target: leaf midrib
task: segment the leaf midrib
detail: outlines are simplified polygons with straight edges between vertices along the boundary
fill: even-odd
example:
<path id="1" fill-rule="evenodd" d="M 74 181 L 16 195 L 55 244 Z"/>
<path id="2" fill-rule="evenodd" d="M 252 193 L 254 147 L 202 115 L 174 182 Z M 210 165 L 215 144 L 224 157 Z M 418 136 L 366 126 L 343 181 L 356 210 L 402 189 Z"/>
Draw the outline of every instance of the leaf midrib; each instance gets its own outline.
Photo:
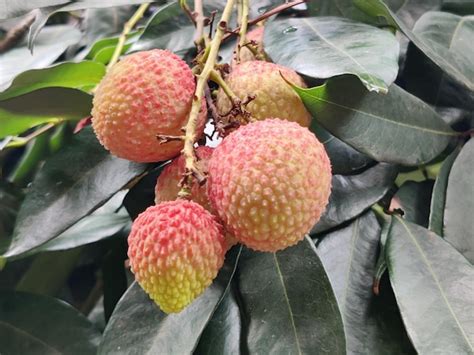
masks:
<path id="1" fill-rule="evenodd" d="M 41 344 L 45 347 L 49 349 L 53 352 L 57 354 L 63 354 L 62 352 L 56 349 L 30 333 L 27 332 L 23 330 L 22 329 L 8 323 L 0 320 L 0 325 L 2 325 L 7 328 L 9 328 L 18 333 L 35 341 Z"/>
<path id="2" fill-rule="evenodd" d="M 415 237 L 411 232 L 411 231 L 403 220 L 403 219 L 398 216 L 396 216 L 397 219 L 402 225 L 407 232 L 414 245 L 415 245 L 435 283 L 448 309 L 466 342 L 469 346 L 472 352 L 474 349 L 467 336 L 451 306 L 442 286 L 439 280 L 433 270 L 429 261 Z"/>
<path id="3" fill-rule="evenodd" d="M 297 350 L 299 355 L 302 355 L 301 346 L 300 348 L 299 339 L 297 333 L 296 325 L 295 325 L 293 313 L 291 305 L 289 301 L 287 290 L 283 278 L 277 257 L 276 258 L 276 253 L 273 253 L 273 255 L 278 275 L 279 276 L 285 298 L 290 316 L 292 328 L 293 330 L 296 343 Z"/>
<path id="4" fill-rule="evenodd" d="M 311 98 L 339 107 L 346 110 L 356 112 L 360 114 L 372 117 L 378 120 L 384 121 L 396 126 L 399 126 L 417 130 L 434 134 L 444 136 L 457 136 L 457 133 L 453 132 L 445 132 L 427 128 L 412 125 L 396 121 L 393 121 L 387 118 L 366 112 L 340 104 L 331 101 L 318 96 L 313 95 L 304 90 L 302 90 L 303 95 L 306 95 Z"/>

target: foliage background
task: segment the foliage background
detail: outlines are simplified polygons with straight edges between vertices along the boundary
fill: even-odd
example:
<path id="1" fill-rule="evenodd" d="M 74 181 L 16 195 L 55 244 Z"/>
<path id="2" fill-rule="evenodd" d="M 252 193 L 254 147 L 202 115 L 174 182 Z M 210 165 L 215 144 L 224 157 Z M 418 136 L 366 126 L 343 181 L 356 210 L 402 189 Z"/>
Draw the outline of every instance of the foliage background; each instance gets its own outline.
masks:
<path id="1" fill-rule="evenodd" d="M 26 18 L 31 24 L 29 36 L 0 56 L 0 251 L 3 269 L 0 274 L 0 352 L 4 354 L 33 353 L 226 353 L 346 353 L 356 354 L 417 353 L 471 354 L 474 342 L 473 289 L 474 144 L 472 139 L 474 100 L 474 6 L 470 0 L 397 1 L 361 0 L 311 1 L 270 19 L 265 25 L 264 50 L 273 61 L 303 73 L 311 89 L 295 88 L 314 117 L 311 129 L 325 145 L 333 166 L 333 192 L 325 215 L 301 244 L 275 254 L 258 253 L 235 246 L 226 257 L 226 264 L 211 287 L 182 313 L 168 316 L 160 312 L 133 280 L 126 266 L 126 240 L 132 219 L 153 202 L 153 186 L 164 164 L 137 164 L 113 157 L 100 146 L 89 126 L 74 134 L 77 123 L 91 114 L 91 90 L 101 80 L 124 25 L 141 1 L 126 0 L 82 1 L 53 0 L 27 1 L 6 1 L 0 9 L 0 27 L 4 33 Z M 128 36 L 124 53 L 166 47 L 189 61 L 195 54 L 192 39 L 194 28 L 176 2 L 153 4 L 136 30 Z M 252 19 L 281 2 L 269 0 L 252 2 Z M 222 0 L 204 1 L 206 14 L 223 9 Z M 221 51 L 222 62 L 229 61 L 235 41 L 227 41 Z"/>

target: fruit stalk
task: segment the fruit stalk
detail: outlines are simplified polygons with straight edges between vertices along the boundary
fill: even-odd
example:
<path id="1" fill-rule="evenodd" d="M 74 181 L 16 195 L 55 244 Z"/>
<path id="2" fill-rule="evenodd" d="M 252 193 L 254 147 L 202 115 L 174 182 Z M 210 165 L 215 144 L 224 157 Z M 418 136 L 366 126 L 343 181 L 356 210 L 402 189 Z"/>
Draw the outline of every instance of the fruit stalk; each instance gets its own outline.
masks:
<path id="1" fill-rule="evenodd" d="M 245 46 L 246 42 L 246 36 L 248 25 L 249 2 L 249 0 L 242 0 L 242 12 L 240 28 L 239 35 L 239 41 L 236 52 L 236 62 L 240 64 L 240 52 L 242 47 Z"/>
<path id="2" fill-rule="evenodd" d="M 217 27 L 215 35 L 211 42 L 208 56 L 206 58 L 204 66 L 201 73 L 197 77 L 197 82 L 190 114 L 185 128 L 185 132 L 183 153 L 185 157 L 185 164 L 186 172 L 184 184 L 178 196 L 186 199 L 189 195 L 189 187 L 191 184 L 193 176 L 199 181 L 203 181 L 204 177 L 196 166 L 196 157 L 194 151 L 194 143 L 196 139 L 196 125 L 200 110 L 205 88 L 210 75 L 214 68 L 220 45 L 225 32 L 227 29 L 227 24 L 231 16 L 234 0 L 228 0 L 225 7 L 221 18 Z"/>
<path id="3" fill-rule="evenodd" d="M 125 24 L 122 32 L 120 36 L 112 57 L 107 67 L 108 71 L 118 60 L 125 44 L 126 39 L 128 34 L 130 33 L 137 23 L 143 16 L 150 4 L 149 3 L 145 3 L 140 6 L 134 14 Z"/>

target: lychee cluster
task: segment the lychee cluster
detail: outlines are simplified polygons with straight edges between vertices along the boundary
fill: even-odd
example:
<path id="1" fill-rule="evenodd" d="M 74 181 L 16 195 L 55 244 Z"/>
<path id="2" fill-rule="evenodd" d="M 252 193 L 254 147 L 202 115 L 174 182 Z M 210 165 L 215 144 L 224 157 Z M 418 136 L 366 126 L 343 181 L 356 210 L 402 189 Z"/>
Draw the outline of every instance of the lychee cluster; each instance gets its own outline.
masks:
<path id="1" fill-rule="evenodd" d="M 155 188 L 155 205 L 148 208 L 134 221 L 128 240 L 130 265 L 137 281 L 165 313 L 179 312 L 204 291 L 213 281 L 223 264 L 226 251 L 237 242 L 259 251 L 274 252 L 296 244 L 320 218 L 328 201 L 331 185 L 331 167 L 324 147 L 308 129 L 311 118 L 300 99 L 288 82 L 305 87 L 303 79 L 293 70 L 272 63 L 243 58 L 224 79 L 226 90 L 220 89 L 215 99 L 214 122 L 221 117 L 234 125 L 221 135 L 225 138 L 215 149 L 202 146 L 195 148 L 194 166 L 207 180 L 190 179 L 189 156 L 183 154 L 183 128 L 187 123 L 190 112 L 197 113 L 199 105 L 193 106 L 196 86 L 194 74 L 187 64 L 173 53 L 161 49 L 131 54 L 113 66 L 96 89 L 92 114 L 93 128 L 100 142 L 115 156 L 138 162 L 154 162 L 172 159 L 159 176 Z M 206 105 L 202 104 L 199 116 L 194 137 L 200 138 L 207 118 Z M 263 30 L 255 34 L 261 39 Z M 252 52 L 241 51 L 244 57 Z"/>

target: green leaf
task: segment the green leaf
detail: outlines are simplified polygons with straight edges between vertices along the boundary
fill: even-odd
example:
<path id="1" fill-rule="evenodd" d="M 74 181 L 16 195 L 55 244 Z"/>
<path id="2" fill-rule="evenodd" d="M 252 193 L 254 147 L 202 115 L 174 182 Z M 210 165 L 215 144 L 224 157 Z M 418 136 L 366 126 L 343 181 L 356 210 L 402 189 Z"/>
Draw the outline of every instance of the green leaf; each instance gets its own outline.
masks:
<path id="1" fill-rule="evenodd" d="M 474 226 L 474 222 L 473 218 L 474 214 L 474 139 L 471 138 L 464 146 L 454 162 L 449 176 L 446 194 L 446 202 L 444 214 L 444 238 L 450 243 L 474 265 L 474 240 L 473 236 Z"/>
<path id="2" fill-rule="evenodd" d="M 397 24 L 399 28 L 417 47 L 449 76 L 466 89 L 470 91 L 474 91 L 474 71 L 471 59 L 464 54 L 460 56 L 452 54 L 449 45 L 452 37 L 461 36 L 465 38 L 472 32 L 471 28 L 472 18 L 467 17 L 462 20 L 456 16 L 445 13 L 435 12 L 430 12 L 426 14 L 419 21 L 417 33 L 413 31 L 400 19 L 380 0 L 366 0 L 362 2 L 377 7 L 377 15 Z M 471 52 L 468 41 L 459 41 L 459 45 L 467 51 Z M 436 21 L 440 21 L 439 25 Z M 458 30 L 454 30 L 457 26 Z"/>
<path id="3" fill-rule="evenodd" d="M 387 304 L 380 302 L 380 299 L 373 294 L 371 285 L 375 275 L 375 266 L 379 245 L 380 227 L 373 213 L 368 212 L 357 219 L 346 227 L 325 235 L 321 242 L 317 242 L 317 251 L 331 282 L 334 291 L 337 298 L 345 329 L 347 354 L 396 354 L 409 353 L 411 349 L 410 341 L 406 335 L 399 313 Z"/>
<path id="4" fill-rule="evenodd" d="M 263 253 L 246 250 L 239 265 L 238 274 L 238 284 L 241 295 L 242 309 L 248 322 L 246 331 L 248 352 L 252 354 L 308 354 L 320 349 L 332 354 L 345 354 L 345 341 L 342 321 L 331 285 L 313 244 L 309 237 L 301 242 L 278 253 Z"/>
<path id="5" fill-rule="evenodd" d="M 436 12 L 429 12 L 422 16 L 417 22 L 412 32 L 427 43 L 438 53 L 450 59 L 451 65 L 468 78 L 474 83 L 474 50 L 465 39 L 474 37 L 474 17 L 470 16 L 462 17 L 448 13 Z M 474 109 L 474 90 L 466 88 L 466 86 L 460 85 L 434 64 L 418 49 L 414 46 L 410 45 L 407 55 L 405 70 L 407 89 L 425 101 L 438 106 L 453 106 L 460 107 L 470 110 Z"/>
<path id="6" fill-rule="evenodd" d="M 231 287 L 222 300 L 201 336 L 197 347 L 194 353 L 195 355 L 206 354 L 241 354 L 240 348 L 241 334 L 241 317 L 234 290 Z"/>
<path id="7" fill-rule="evenodd" d="M 6 244 L 9 240 L 8 238 L 13 230 L 14 224 L 18 210 L 24 197 L 24 195 L 22 191 L 14 185 L 0 179 L 0 251 L 3 250 L 2 246 Z"/>
<path id="8" fill-rule="evenodd" d="M 98 84 L 105 73 L 105 66 L 99 63 L 88 61 L 84 61 L 79 63 L 61 63 L 48 68 L 40 69 L 36 69 L 24 72 L 15 78 L 9 88 L 0 94 L 0 100 L 4 100 L 40 89 L 50 87 L 59 87 L 80 89 L 85 86 Z"/>
<path id="9" fill-rule="evenodd" d="M 89 215 L 80 220 L 65 231 L 49 241 L 29 251 L 11 259 L 23 258 L 35 254 L 42 252 L 64 250 L 75 248 L 83 245 L 90 244 L 109 237 L 113 236 L 121 231 L 129 229 L 130 225 L 130 217 L 124 208 L 119 208 L 126 192 L 124 191 L 118 193 L 105 204 Z"/>
<path id="10" fill-rule="evenodd" d="M 16 135 L 21 133 L 28 129 L 44 123 L 58 123 L 65 120 L 74 120 L 89 116 L 92 108 L 92 96 L 76 89 L 64 88 L 44 88 L 16 97 L 11 98 L 4 101 L 0 101 L 0 139 L 10 135 Z M 50 104 L 54 101 L 54 105 Z"/>
<path id="11" fill-rule="evenodd" d="M 451 139 L 455 134 L 434 110 L 425 103 L 393 84 L 387 95 L 366 92 L 357 79 L 351 76 L 330 79 L 325 85 L 309 89 L 295 88 L 314 118 L 320 123 L 331 133 L 361 152 L 376 160 L 407 165 L 418 165 L 428 162 L 438 156 L 447 146 Z"/>
<path id="12" fill-rule="evenodd" d="M 193 39 L 194 31 L 194 27 L 187 16 L 183 12 L 178 2 L 172 2 L 159 8 L 151 18 L 147 24 L 141 36 L 133 45 L 131 51 L 140 51 L 153 49 L 155 48 L 168 49 L 181 56 L 190 50 L 194 48 Z"/>
<path id="13" fill-rule="evenodd" d="M 467 15 L 474 14 L 474 2 L 471 0 L 443 0 L 442 3 L 442 10 L 457 13 L 461 15 Z"/>
<path id="14" fill-rule="evenodd" d="M 474 270 L 472 265 L 448 243 L 440 237 L 424 228 L 403 220 L 399 217 L 394 217 L 386 246 L 387 263 L 391 282 L 409 336 L 418 353 L 423 354 L 471 354 L 474 350 L 474 340 L 472 310 L 472 296 L 474 292 Z"/>
<path id="15" fill-rule="evenodd" d="M 310 130 L 315 133 L 316 137 L 324 144 L 327 153 L 330 159 L 332 171 L 333 174 L 337 174 L 348 175 L 353 174 L 368 167 L 369 165 L 373 165 L 374 161 L 367 156 L 359 152 L 331 134 L 318 123 L 314 118 L 311 123 Z"/>
<path id="16" fill-rule="evenodd" d="M 129 288 L 117 305 L 107 326 L 99 350 L 99 354 L 161 353 L 166 354 L 190 354 L 197 346 L 199 338 L 228 289 L 240 256 L 241 247 L 234 247 L 226 256 L 225 264 L 212 284 L 206 291 L 181 312 L 168 315 L 160 311 L 158 307 L 141 288 L 136 282 Z"/>
<path id="17" fill-rule="evenodd" d="M 391 203 L 391 209 L 401 208 L 404 213 L 403 218 L 408 221 L 420 225 L 424 227 L 428 227 L 429 214 L 430 212 L 429 207 L 431 202 L 431 198 L 433 186 L 433 180 L 427 180 L 420 182 L 408 181 L 403 184 L 394 196 Z"/>
<path id="18" fill-rule="evenodd" d="M 328 206 L 320 221 L 314 226 L 310 233 L 312 235 L 322 232 L 335 227 L 357 216 L 381 199 L 393 185 L 398 171 L 397 167 L 386 163 L 381 163 L 357 175 L 350 175 L 346 176 L 340 175 L 334 175 L 332 179 L 332 184 L 331 193 Z"/>
<path id="19" fill-rule="evenodd" d="M 381 30 L 374 27 L 343 18 L 325 17 L 310 17 L 308 18 L 288 18 L 272 21 L 265 26 L 264 46 L 266 52 L 274 62 L 291 68 L 302 74 L 310 77 L 324 79 L 344 74 L 354 74 L 362 81 L 369 91 L 386 93 L 390 84 L 395 80 L 398 70 L 398 60 L 399 46 L 398 42 L 390 32 Z M 298 48 L 298 51 L 289 51 L 288 48 Z"/>
<path id="20" fill-rule="evenodd" d="M 448 178 L 454 162 L 460 151 L 460 147 L 456 148 L 444 161 L 437 177 L 433 188 L 433 192 L 431 200 L 429 223 L 429 229 L 440 236 L 444 236 L 443 226 L 444 228 L 444 218 L 446 198 L 446 194 L 448 183 Z"/>
<path id="21" fill-rule="evenodd" d="M 63 149 L 48 159 L 37 175 L 31 186 L 18 214 L 12 242 L 4 256 L 8 258 L 19 255 L 36 247 L 56 237 L 80 219 L 94 210 L 106 201 L 132 179 L 145 171 L 146 165 L 131 162 L 111 156 L 99 143 L 91 129 L 87 128 L 83 130 Z"/>
<path id="22" fill-rule="evenodd" d="M 2 354 L 92 354 L 96 352 L 101 336 L 98 330 L 79 312 L 64 302 L 48 297 L 26 293 L 3 290 L 0 294 L 0 339 Z"/>
<path id="23" fill-rule="evenodd" d="M 81 37 L 80 31 L 73 26 L 69 25 L 56 25 L 49 26 L 38 36 L 34 53 L 32 54 L 24 41 L 17 46 L 4 53 L 0 57 L 0 90 L 3 90 L 10 85 L 11 80 L 19 74 L 28 70 L 42 68 L 51 64 L 71 45 L 78 43 Z"/>

